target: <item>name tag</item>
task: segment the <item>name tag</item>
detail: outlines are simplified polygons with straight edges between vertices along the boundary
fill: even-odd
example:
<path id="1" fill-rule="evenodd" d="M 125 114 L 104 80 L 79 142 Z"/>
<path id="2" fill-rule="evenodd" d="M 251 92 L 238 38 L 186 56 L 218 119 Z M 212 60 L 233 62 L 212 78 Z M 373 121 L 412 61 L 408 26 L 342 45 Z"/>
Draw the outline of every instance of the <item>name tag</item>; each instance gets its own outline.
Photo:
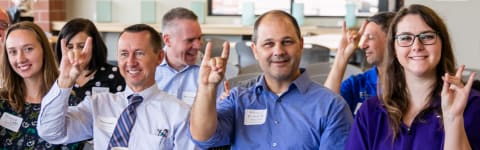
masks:
<path id="1" fill-rule="evenodd" d="M 196 92 L 183 92 L 182 95 L 182 101 L 183 101 L 188 104 L 191 105 L 193 104 L 196 94 Z"/>
<path id="2" fill-rule="evenodd" d="M 244 125 L 259 125 L 264 124 L 266 120 L 267 110 L 265 109 L 247 109 L 246 108 L 245 113 Z"/>
<path id="3" fill-rule="evenodd" d="M 92 87 L 92 95 L 95 94 L 109 92 L 109 88 L 105 87 Z"/>
<path id="4" fill-rule="evenodd" d="M 2 126 L 12 131 L 17 132 L 18 132 L 23 120 L 23 118 L 10 114 L 6 112 L 5 111 L 0 119 L 0 126 Z"/>
<path id="5" fill-rule="evenodd" d="M 98 128 L 102 130 L 108 132 L 106 133 L 112 134 L 116 126 L 117 120 L 119 119 L 112 117 L 103 117 L 99 116 L 101 117 L 97 117 L 97 122 Z"/>

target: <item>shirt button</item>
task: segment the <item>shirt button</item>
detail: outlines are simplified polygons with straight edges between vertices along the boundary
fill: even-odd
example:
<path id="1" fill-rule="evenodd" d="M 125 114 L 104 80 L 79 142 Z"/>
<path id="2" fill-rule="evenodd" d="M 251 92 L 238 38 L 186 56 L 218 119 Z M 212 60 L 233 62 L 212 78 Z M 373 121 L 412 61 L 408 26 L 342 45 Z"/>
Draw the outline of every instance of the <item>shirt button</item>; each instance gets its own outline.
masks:
<path id="1" fill-rule="evenodd" d="M 275 147 L 277 146 L 277 143 L 273 143 L 272 146 Z"/>
<path id="2" fill-rule="evenodd" d="M 279 123 L 279 121 L 274 121 L 274 124 L 278 125 Z"/>

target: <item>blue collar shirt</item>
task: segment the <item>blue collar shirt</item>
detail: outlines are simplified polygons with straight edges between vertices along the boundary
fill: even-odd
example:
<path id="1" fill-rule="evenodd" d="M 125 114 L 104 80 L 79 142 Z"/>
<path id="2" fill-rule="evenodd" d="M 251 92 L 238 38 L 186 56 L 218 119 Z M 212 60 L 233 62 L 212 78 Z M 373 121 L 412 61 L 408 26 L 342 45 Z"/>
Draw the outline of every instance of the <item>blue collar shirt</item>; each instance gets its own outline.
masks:
<path id="1" fill-rule="evenodd" d="M 302 73 L 296 80 L 292 82 L 287 91 L 283 93 L 279 96 L 267 89 L 263 75 L 254 87 L 246 88 L 233 88 L 228 98 L 217 104 L 218 122 L 217 129 L 214 135 L 210 137 L 207 141 L 196 141 L 192 139 L 197 146 L 204 148 L 232 144 L 232 149 L 338 149 L 342 149 L 346 141 L 350 127 L 353 122 L 352 116 L 345 101 L 338 95 L 326 88 L 318 84 L 314 83 L 302 69 Z"/>
<path id="2" fill-rule="evenodd" d="M 168 93 L 168 94 L 176 96 L 179 99 L 190 105 L 192 105 L 196 95 L 198 85 L 199 71 L 200 68 L 199 65 L 189 65 L 185 67 L 179 71 L 176 70 L 167 63 L 166 56 L 161 64 L 156 68 L 155 79 L 157 83 L 159 89 Z"/>
<path id="3" fill-rule="evenodd" d="M 361 74 L 350 76 L 349 78 L 342 82 L 340 89 L 340 95 L 346 100 L 348 105 L 349 105 L 351 111 L 355 114 L 358 109 L 364 101 L 373 96 L 377 96 L 377 84 L 378 80 L 377 67 L 375 66 L 373 67 L 367 71 Z"/>
<path id="4" fill-rule="evenodd" d="M 169 65 L 165 56 L 164 59 L 160 65 L 156 67 L 155 79 L 157 83 L 159 89 L 177 97 L 179 99 L 190 105 L 192 105 L 196 96 L 197 89 L 199 84 L 198 85 L 199 79 L 199 71 L 200 69 L 198 59 L 196 64 L 192 65 L 188 65 L 179 71 Z M 221 95 L 224 90 L 223 84 L 219 84 L 217 93 L 217 97 Z"/>

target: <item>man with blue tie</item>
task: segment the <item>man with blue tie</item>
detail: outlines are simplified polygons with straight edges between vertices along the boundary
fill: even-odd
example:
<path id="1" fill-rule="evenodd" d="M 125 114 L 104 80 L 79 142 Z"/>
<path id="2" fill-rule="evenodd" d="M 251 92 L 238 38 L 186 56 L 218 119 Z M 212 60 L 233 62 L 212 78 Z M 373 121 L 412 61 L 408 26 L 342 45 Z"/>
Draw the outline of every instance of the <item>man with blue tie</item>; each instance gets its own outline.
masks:
<path id="1" fill-rule="evenodd" d="M 40 136 L 50 143 L 63 144 L 93 138 L 94 144 L 94 149 L 114 149 L 118 148 L 139 149 L 195 149 L 193 145 L 186 135 L 187 129 L 187 118 L 190 109 L 188 105 L 158 89 L 154 79 L 156 66 L 160 63 L 164 55 L 159 42 L 161 38 L 158 32 L 150 26 L 143 24 L 128 26 L 120 35 L 118 43 L 118 61 L 120 72 L 127 84 L 125 91 L 114 94 L 110 93 L 105 93 L 88 96 L 77 106 L 68 107 L 67 101 L 74 83 L 78 77 L 83 63 L 87 63 L 91 49 L 91 38 L 87 38 L 84 50 L 67 51 L 65 47 L 65 40 L 62 40 L 62 58 L 60 68 L 60 74 L 57 81 L 43 99 L 37 127 Z"/>

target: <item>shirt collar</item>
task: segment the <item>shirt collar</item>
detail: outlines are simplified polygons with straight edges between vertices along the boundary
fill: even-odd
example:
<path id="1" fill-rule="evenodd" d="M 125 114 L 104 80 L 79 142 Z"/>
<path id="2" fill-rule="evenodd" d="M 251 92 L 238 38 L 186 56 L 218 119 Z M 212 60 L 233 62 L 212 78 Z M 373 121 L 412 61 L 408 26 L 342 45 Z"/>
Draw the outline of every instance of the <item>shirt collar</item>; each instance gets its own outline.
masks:
<path id="1" fill-rule="evenodd" d="M 176 70 L 168 64 L 167 59 L 166 52 L 167 54 L 167 49 L 166 47 L 164 51 L 165 53 L 165 54 L 161 63 L 159 66 L 162 67 L 167 67 L 171 69 Z M 193 65 L 188 65 L 185 67 L 180 71 L 178 72 L 181 72 L 188 69 L 188 68 L 193 67 L 199 67 L 200 63 L 199 64 L 197 60 L 197 63 Z"/>
<path id="2" fill-rule="evenodd" d="M 295 87 L 299 90 L 301 94 L 305 94 L 310 83 L 312 82 L 308 75 L 308 74 L 304 68 L 301 68 L 300 71 L 301 72 L 300 76 L 291 83 L 288 89 L 285 93 L 286 93 L 291 90 Z M 255 85 L 254 89 L 257 94 L 258 94 L 264 91 L 262 90 L 268 89 L 266 85 L 266 83 L 264 79 L 264 75 L 262 75 Z"/>
<path id="3" fill-rule="evenodd" d="M 133 92 L 133 90 L 128 86 L 126 86 L 124 93 L 125 94 L 125 98 L 130 95 L 135 94 L 142 96 L 144 99 L 144 101 L 148 99 L 150 99 L 150 97 L 151 97 L 156 93 L 160 92 L 160 90 L 157 85 L 156 83 L 151 86 L 145 89 L 144 90 L 137 93 Z"/>

